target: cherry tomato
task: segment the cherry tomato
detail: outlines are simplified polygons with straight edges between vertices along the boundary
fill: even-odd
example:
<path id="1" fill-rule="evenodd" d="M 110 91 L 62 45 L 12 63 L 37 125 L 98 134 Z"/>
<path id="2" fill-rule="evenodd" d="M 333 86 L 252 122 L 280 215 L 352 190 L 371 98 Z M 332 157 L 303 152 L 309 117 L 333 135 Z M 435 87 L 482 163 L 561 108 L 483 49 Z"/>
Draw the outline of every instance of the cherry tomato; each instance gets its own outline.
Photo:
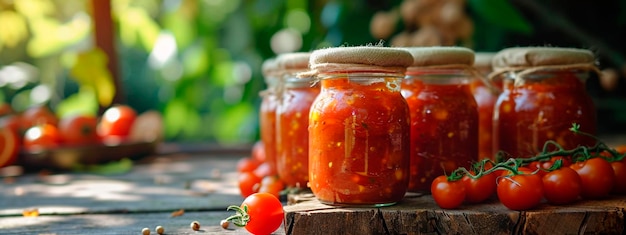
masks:
<path id="1" fill-rule="evenodd" d="M 466 192 L 465 187 L 463 181 L 459 180 L 455 181 L 448 181 L 447 176 L 441 175 L 434 179 L 431 185 L 431 193 L 433 198 L 439 207 L 443 209 L 452 209 L 456 208 L 460 206 L 464 200 L 466 196 Z"/>
<path id="2" fill-rule="evenodd" d="M 462 181 L 464 184 L 466 195 L 465 200 L 470 203 L 478 203 L 482 202 L 486 200 L 490 197 L 495 194 L 496 188 L 496 175 L 493 173 L 484 175 L 477 179 L 473 179 L 468 176 L 463 176 Z"/>
<path id="3" fill-rule="evenodd" d="M 23 144 L 24 148 L 30 151 L 35 151 L 52 148 L 59 146 L 61 139 L 58 131 L 56 127 L 50 124 L 40 124 L 32 127 L 27 130 L 24 135 Z"/>
<path id="4" fill-rule="evenodd" d="M 255 159 L 260 162 L 265 162 L 266 160 L 265 150 L 263 142 L 259 140 L 260 141 L 255 142 L 255 143 L 252 148 L 252 153 L 251 155 L 253 159 Z"/>
<path id="5" fill-rule="evenodd" d="M 96 131 L 97 123 L 97 119 L 95 116 L 83 115 L 74 115 L 62 119 L 59 123 L 58 129 L 60 133 L 63 144 L 72 145 L 85 145 L 94 144 L 99 142 L 99 137 Z"/>
<path id="6" fill-rule="evenodd" d="M 544 175 L 542 179 L 544 191 L 544 195 L 547 200 L 549 204 L 562 205 L 572 203 L 578 199 L 582 191 L 582 182 L 578 174 L 572 169 L 568 167 L 562 167 L 558 169 L 550 172 L 549 172 Z"/>
<path id="7" fill-rule="evenodd" d="M 285 187 L 284 183 L 276 176 L 266 176 L 261 180 L 260 187 L 258 191 L 258 192 L 262 192 L 269 193 L 277 197 L 278 198 L 280 198 L 280 193 Z"/>
<path id="8" fill-rule="evenodd" d="M 7 128 L 0 128 L 0 168 L 13 164 L 17 158 L 19 146 L 19 139 L 15 132 Z"/>
<path id="9" fill-rule="evenodd" d="M 547 170 L 551 168 L 557 160 L 561 160 L 562 167 L 566 167 L 570 165 L 571 165 L 571 160 L 568 158 L 560 156 L 555 156 L 557 157 L 553 157 L 548 160 L 544 161 L 537 161 L 531 162 L 528 166 L 528 168 L 540 175 L 542 177 L 548 173 Z"/>
<path id="10" fill-rule="evenodd" d="M 277 173 L 276 169 L 272 167 L 269 163 L 265 162 L 261 164 L 252 172 L 260 178 L 263 178 L 267 176 L 272 176 L 277 174 Z"/>
<path id="11" fill-rule="evenodd" d="M 43 105 L 33 106 L 28 108 L 22 113 L 21 118 L 23 124 L 22 128 L 27 129 L 33 126 L 43 124 L 49 124 L 55 126 L 58 124 L 58 118 L 47 106 Z"/>
<path id="12" fill-rule="evenodd" d="M 23 125 L 21 119 L 21 115 L 15 114 L 9 114 L 0 118 L 0 128 L 6 128 L 11 130 L 18 136 L 22 136 L 22 135 L 25 130 L 24 128 L 23 130 Z"/>
<path id="13" fill-rule="evenodd" d="M 620 161 L 618 162 L 611 162 L 611 166 L 612 166 L 614 172 L 615 178 L 614 184 L 611 192 L 617 194 L 623 195 L 626 194 L 626 163 Z"/>
<path id="14" fill-rule="evenodd" d="M 98 135 L 105 137 L 115 137 L 124 138 L 128 136 L 130 132 L 132 126 L 138 114 L 130 106 L 124 105 L 116 105 L 109 108 L 104 112 L 97 129 Z"/>
<path id="15" fill-rule="evenodd" d="M 604 159 L 597 157 L 599 158 L 593 158 L 580 162 L 574 163 L 569 167 L 577 172 L 581 179 L 582 183 L 582 191 L 581 195 L 583 198 L 594 199 L 602 198 L 608 196 L 614 184 L 615 176 L 610 163 Z"/>
<path id="16" fill-rule="evenodd" d="M 267 235 L 272 233 L 278 229 L 282 223 L 284 218 L 284 211 L 281 203 L 278 198 L 271 194 L 267 193 L 256 193 L 246 197 L 246 198 L 241 205 L 241 208 L 247 207 L 247 213 L 250 219 L 245 226 L 246 230 L 252 234 L 263 235 Z"/>
<path id="17" fill-rule="evenodd" d="M 251 172 L 242 172 L 238 174 L 238 184 L 240 191 L 241 194 L 244 198 L 254 193 L 258 192 L 259 187 L 260 189 L 260 184 L 262 179 Z"/>
<path id="18" fill-rule="evenodd" d="M 537 174 L 519 174 L 521 175 L 506 176 L 499 180 L 497 187 L 497 194 L 499 199 L 504 206 L 512 210 L 527 210 L 536 207 L 540 202 L 543 196 L 543 189 L 542 180 Z"/>
<path id="19" fill-rule="evenodd" d="M 257 160 L 251 157 L 245 157 L 238 160 L 236 167 L 236 168 L 238 172 L 252 172 L 262 163 Z"/>

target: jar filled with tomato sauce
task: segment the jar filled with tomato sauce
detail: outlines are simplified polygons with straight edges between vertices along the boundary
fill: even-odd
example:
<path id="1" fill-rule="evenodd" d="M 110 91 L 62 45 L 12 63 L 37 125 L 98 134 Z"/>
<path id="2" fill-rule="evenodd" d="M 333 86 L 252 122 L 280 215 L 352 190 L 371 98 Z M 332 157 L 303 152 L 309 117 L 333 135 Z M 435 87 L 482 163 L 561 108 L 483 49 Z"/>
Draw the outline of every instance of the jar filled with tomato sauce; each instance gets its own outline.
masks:
<path id="1" fill-rule="evenodd" d="M 478 127 L 478 156 L 479 160 L 484 159 L 488 159 L 495 160 L 493 150 L 492 125 L 493 127 L 493 111 L 495 103 L 499 95 L 502 83 L 500 79 L 494 80 L 488 79 L 488 75 L 492 72 L 492 68 L 491 61 L 495 53 L 483 52 L 479 52 L 475 54 L 474 67 L 478 73 L 475 75 L 480 79 L 473 79 L 470 84 L 470 89 L 476 101 L 478 109 L 479 124 Z"/>
<path id="2" fill-rule="evenodd" d="M 410 151 L 411 166 L 409 188 L 409 192 L 428 193 L 432 182 L 435 178 L 446 173 L 450 173 L 458 167 L 468 167 L 478 159 L 478 108 L 470 89 L 470 84 L 475 78 L 472 65 L 474 61 L 474 53 L 471 49 L 456 47 L 410 47 L 405 49 L 413 55 L 414 63 L 407 69 L 406 76 L 402 84 L 402 93 L 409 105 L 411 122 L 410 129 L 411 134 Z"/>
<path id="3" fill-rule="evenodd" d="M 277 130 L 277 157 L 276 161 L 277 167 L 277 172 L 281 180 L 287 187 L 294 188 L 307 188 L 308 181 L 309 177 L 308 172 L 309 152 L 308 147 L 309 142 L 308 135 L 309 113 L 311 105 L 320 91 L 319 85 L 312 76 L 299 77 L 298 74 L 307 71 L 310 53 L 301 52 L 284 54 L 277 57 L 277 62 L 284 73 L 284 78 L 285 84 L 277 110 L 277 120 L 276 124 Z"/>
<path id="4" fill-rule="evenodd" d="M 313 52 L 310 59 L 311 72 L 317 75 L 322 90 L 311 107 L 309 121 L 309 173 L 310 187 L 317 199 L 323 203 L 333 205 L 370 206 L 374 207 L 392 205 L 403 199 L 407 189 L 409 169 L 409 124 L 408 107 L 400 92 L 401 81 L 407 66 L 412 63 L 412 56 L 407 52 L 399 49 L 361 46 L 363 47 L 344 47 L 321 49 Z"/>
<path id="5" fill-rule="evenodd" d="M 276 139 L 276 109 L 278 105 L 280 92 L 282 88 L 282 84 L 280 76 L 281 73 L 275 58 L 265 60 L 262 66 L 262 71 L 267 88 L 260 93 L 262 99 L 259 112 L 260 132 L 261 142 L 262 140 L 265 153 L 265 160 L 271 169 L 270 172 L 275 173 L 276 169 L 277 142 Z"/>
<path id="6" fill-rule="evenodd" d="M 580 145 L 593 146 L 596 142 L 592 138 L 574 133 L 569 130 L 573 123 L 581 124 L 580 130 L 588 133 L 595 134 L 597 128 L 595 107 L 591 98 L 586 91 L 585 83 L 590 71 L 596 71 L 594 56 L 590 50 L 568 48 L 529 47 L 507 48 L 494 55 L 493 62 L 494 71 L 489 77 L 503 79 L 503 90 L 496 103 L 494 110 L 493 124 L 494 152 L 502 151 L 506 157 L 530 157 L 542 151 L 546 141 L 553 140 L 565 149 L 571 149 Z M 556 146 L 551 145 L 547 150 L 555 150 Z"/>

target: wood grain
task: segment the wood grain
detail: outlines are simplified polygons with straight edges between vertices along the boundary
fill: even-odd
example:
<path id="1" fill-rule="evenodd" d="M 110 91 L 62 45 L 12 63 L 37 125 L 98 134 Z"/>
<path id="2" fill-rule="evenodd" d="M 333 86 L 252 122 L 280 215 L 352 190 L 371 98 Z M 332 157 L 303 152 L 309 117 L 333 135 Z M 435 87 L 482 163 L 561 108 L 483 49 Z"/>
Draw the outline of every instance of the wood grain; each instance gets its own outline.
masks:
<path id="1" fill-rule="evenodd" d="M 309 194 L 290 196 L 291 205 L 285 206 L 286 215 L 285 228 L 285 234 L 624 234 L 625 220 L 626 197 L 613 197 L 605 200 L 593 201 L 581 201 L 575 204 L 566 206 L 551 206 L 543 203 L 538 209 L 526 211 L 513 211 L 509 210 L 495 200 L 486 203 L 474 205 L 465 205 L 457 210 L 443 210 L 437 207 L 432 198 L 428 195 L 413 197 L 407 197 L 397 205 L 379 208 L 357 208 L 335 207 L 322 204 Z"/>

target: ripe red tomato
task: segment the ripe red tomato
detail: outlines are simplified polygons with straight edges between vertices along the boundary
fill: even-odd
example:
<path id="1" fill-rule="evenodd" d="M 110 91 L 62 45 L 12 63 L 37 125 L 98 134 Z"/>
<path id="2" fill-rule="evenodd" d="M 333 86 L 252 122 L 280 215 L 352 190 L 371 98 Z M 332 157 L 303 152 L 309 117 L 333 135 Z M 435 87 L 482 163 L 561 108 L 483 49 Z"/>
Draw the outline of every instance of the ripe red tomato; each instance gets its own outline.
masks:
<path id="1" fill-rule="evenodd" d="M 455 181 L 448 181 L 447 176 L 441 175 L 434 179 L 431 185 L 431 193 L 433 198 L 439 207 L 443 209 L 452 209 L 456 208 L 460 206 L 464 200 L 466 196 L 466 192 L 465 187 L 463 181 L 459 180 Z"/>
<path id="2" fill-rule="evenodd" d="M 582 182 L 578 174 L 572 169 L 568 167 L 562 167 L 558 169 L 550 172 L 549 172 L 544 175 L 542 179 L 544 191 L 544 195 L 547 200 L 549 204 L 562 205 L 572 203 L 578 199 L 582 191 Z"/>
<path id="3" fill-rule="evenodd" d="M 98 135 L 105 137 L 118 137 L 123 139 L 129 135 L 132 126 L 138 114 L 130 106 L 124 105 L 116 105 L 109 108 L 104 112 L 97 129 Z"/>
<path id="4" fill-rule="evenodd" d="M 277 175 L 277 173 L 276 169 L 271 166 L 268 162 L 265 162 L 261 164 L 252 172 L 260 178 L 265 178 L 263 177 Z"/>
<path id="5" fill-rule="evenodd" d="M 256 193 L 246 197 L 240 207 L 243 208 L 247 207 L 247 213 L 250 219 L 245 226 L 247 231 L 253 234 L 263 235 L 263 234 L 267 235 L 272 233 L 278 229 L 282 223 L 284 218 L 284 211 L 281 203 L 278 198 L 271 194 L 267 193 Z"/>
<path id="6" fill-rule="evenodd" d="M 470 203 L 478 203 L 482 202 L 486 200 L 490 197 L 495 194 L 496 188 L 496 177 L 495 173 L 493 173 L 484 175 L 477 179 L 473 179 L 468 176 L 463 176 L 462 181 L 464 184 L 466 195 L 465 200 Z"/>
<path id="7" fill-rule="evenodd" d="M 620 161 L 618 162 L 612 162 L 611 165 L 613 169 L 615 177 L 615 179 L 613 187 L 611 192 L 617 194 L 623 195 L 626 194 L 626 163 Z"/>
<path id="8" fill-rule="evenodd" d="M 21 115 L 15 114 L 10 114 L 0 118 L 0 128 L 6 128 L 12 130 L 17 136 L 21 136 L 25 130 L 24 128 L 23 130 L 23 125 L 21 119 Z"/>
<path id="9" fill-rule="evenodd" d="M 277 197 L 278 198 L 280 198 L 280 194 L 283 189 L 285 188 L 285 184 L 276 176 L 265 176 L 261 181 L 260 186 L 258 192 L 261 193 L 269 193 Z"/>
<path id="10" fill-rule="evenodd" d="M 0 168 L 13 164 L 17 158 L 19 145 L 19 139 L 14 131 L 7 128 L 0 128 Z"/>
<path id="11" fill-rule="evenodd" d="M 237 161 L 237 163 L 236 168 L 238 172 L 252 172 L 262 163 L 257 160 L 251 157 L 244 157 Z"/>
<path id="12" fill-rule="evenodd" d="M 542 180 L 537 174 L 522 174 L 520 175 L 506 176 L 499 180 L 497 187 L 497 194 L 499 199 L 503 205 L 512 210 L 527 210 L 536 207 L 540 202 L 543 197 L 543 189 Z"/>
<path id="13" fill-rule="evenodd" d="M 94 144 L 99 142 L 99 137 L 96 130 L 97 124 L 97 119 L 95 116 L 85 115 L 74 115 L 62 119 L 59 123 L 58 129 L 60 133 L 63 144 L 72 145 L 85 145 Z"/>
<path id="14" fill-rule="evenodd" d="M 39 124 L 41 125 L 36 125 L 30 128 L 25 132 L 23 140 L 23 144 L 24 148 L 30 151 L 35 151 L 57 147 L 61 143 L 60 135 L 58 131 L 56 126 L 49 124 Z"/>
<path id="15" fill-rule="evenodd" d="M 251 157 L 255 159 L 260 162 L 265 162 L 266 160 L 265 150 L 263 142 L 259 140 L 260 141 L 255 142 L 255 143 L 252 148 L 252 152 Z"/>
<path id="16" fill-rule="evenodd" d="M 582 192 L 581 194 L 583 198 L 594 199 L 602 198 L 608 196 L 614 184 L 615 176 L 611 164 L 603 158 L 593 158 L 580 162 L 574 163 L 569 167 L 577 172 L 581 179 L 582 183 Z"/>
<path id="17" fill-rule="evenodd" d="M 261 182 L 262 179 L 251 172 L 242 172 L 238 174 L 238 184 L 240 191 L 241 194 L 244 198 L 251 195 L 252 194 L 258 192 Z"/>
<path id="18" fill-rule="evenodd" d="M 58 118 L 47 106 L 43 105 L 33 106 L 28 108 L 22 113 L 21 118 L 23 126 L 22 127 L 23 129 L 27 129 L 33 126 L 43 124 L 49 124 L 54 126 L 58 126 Z"/>

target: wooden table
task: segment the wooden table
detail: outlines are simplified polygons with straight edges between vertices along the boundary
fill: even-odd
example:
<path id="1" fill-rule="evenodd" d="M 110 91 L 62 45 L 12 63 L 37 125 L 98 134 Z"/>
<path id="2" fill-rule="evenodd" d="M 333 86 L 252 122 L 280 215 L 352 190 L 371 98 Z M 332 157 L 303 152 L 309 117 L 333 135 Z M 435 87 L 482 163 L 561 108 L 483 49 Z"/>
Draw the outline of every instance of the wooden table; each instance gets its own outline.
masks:
<path id="1" fill-rule="evenodd" d="M 243 199 L 240 195 L 237 187 L 235 167 L 237 160 L 249 154 L 249 148 L 237 151 L 187 151 L 186 155 L 175 150 L 163 155 L 152 156 L 136 161 L 129 172 L 109 175 L 71 172 L 32 172 L 13 177 L 3 177 L 0 183 L 0 234 L 139 234 L 144 227 L 150 228 L 155 235 L 155 226 L 162 225 L 168 234 L 248 234 L 244 229 L 224 230 L 219 225 L 220 221 L 233 213 L 225 210 L 228 205 L 239 205 Z M 624 234 L 626 197 L 615 197 L 605 200 L 580 202 L 576 204 L 562 207 L 549 206 L 545 204 L 534 210 L 520 212 L 507 210 L 498 201 L 477 205 L 465 205 L 458 210 L 440 210 L 429 196 L 408 196 L 398 205 L 382 208 L 339 208 L 320 204 L 311 194 L 290 195 L 291 205 L 285 204 L 286 217 L 285 224 L 276 234 L 553 234 L 563 233 L 582 234 Z M 23 212 L 29 209 L 38 209 L 40 215 L 35 217 L 24 217 Z M 188 225 L 193 221 L 200 221 L 201 231 L 192 231 Z M 172 211 L 185 210 L 183 216 L 171 217 Z"/>
<path id="2" fill-rule="evenodd" d="M 4 177 L 0 185 L 0 234 L 140 234 L 144 227 L 150 228 L 154 235 L 156 226 L 163 226 L 168 234 L 247 234 L 246 229 L 224 230 L 219 225 L 220 221 L 233 213 L 225 211 L 228 205 L 240 205 L 243 199 L 237 187 L 235 167 L 237 159 L 247 155 L 250 150 L 207 153 L 181 154 L 170 154 L 148 157 L 134 163 L 131 172 L 111 175 L 103 175 L 84 173 L 48 173 L 34 172 L 12 177 Z M 32 217 L 23 217 L 23 211 L 37 208 L 40 216 Z M 189 225 L 192 221 L 200 222 L 201 228 L 200 232 L 192 231 Z M 181 216 L 171 218 L 171 213 L 182 209 L 186 212 Z M 284 233 L 282 229 L 276 233 Z"/>

